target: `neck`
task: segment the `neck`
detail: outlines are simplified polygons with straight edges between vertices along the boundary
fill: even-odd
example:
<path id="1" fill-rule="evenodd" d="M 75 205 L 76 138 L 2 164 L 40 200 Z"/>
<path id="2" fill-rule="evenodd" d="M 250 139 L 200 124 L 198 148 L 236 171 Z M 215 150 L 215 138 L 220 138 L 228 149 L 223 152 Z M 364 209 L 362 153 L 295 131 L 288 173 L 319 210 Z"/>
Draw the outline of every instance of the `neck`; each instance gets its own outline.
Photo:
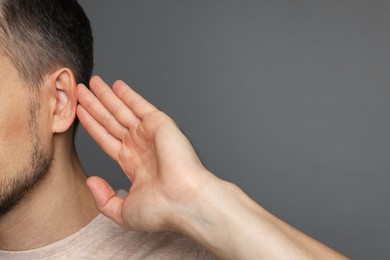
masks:
<path id="1" fill-rule="evenodd" d="M 31 192 L 28 195 L 17 207 L 0 219 L 0 250 L 15 251 L 30 250 L 42 247 L 65 238 L 76 232 L 93 220 L 99 214 L 95 207 L 93 198 L 85 183 L 86 177 L 73 146 L 61 152 L 55 152 L 53 164 L 46 178 Z"/>

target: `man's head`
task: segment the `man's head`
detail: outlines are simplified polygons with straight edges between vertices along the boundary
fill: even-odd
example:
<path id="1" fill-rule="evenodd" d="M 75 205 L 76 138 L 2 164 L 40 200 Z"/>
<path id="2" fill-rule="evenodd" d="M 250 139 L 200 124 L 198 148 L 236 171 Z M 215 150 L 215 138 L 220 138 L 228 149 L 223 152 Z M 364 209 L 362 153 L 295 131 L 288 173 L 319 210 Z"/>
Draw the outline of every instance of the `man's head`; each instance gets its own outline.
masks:
<path id="1" fill-rule="evenodd" d="M 83 83 L 87 85 L 91 76 L 93 68 L 93 38 L 89 20 L 81 7 L 76 0 L 0 0 L 0 51 L 9 58 L 17 70 L 21 78 L 29 87 L 36 88 L 41 84 L 43 79 L 46 74 L 60 67 L 67 67 L 74 73 L 77 83 Z M 75 130 L 78 123 L 75 119 Z"/>
<path id="2" fill-rule="evenodd" d="M 77 104 L 76 83 L 88 83 L 93 68 L 93 40 L 89 21 L 84 12 L 76 0 L 0 0 L 0 216 L 6 213 L 16 205 L 47 174 L 55 153 L 55 142 L 65 144 L 72 141 L 73 134 L 72 127 L 75 121 L 75 113 Z"/>

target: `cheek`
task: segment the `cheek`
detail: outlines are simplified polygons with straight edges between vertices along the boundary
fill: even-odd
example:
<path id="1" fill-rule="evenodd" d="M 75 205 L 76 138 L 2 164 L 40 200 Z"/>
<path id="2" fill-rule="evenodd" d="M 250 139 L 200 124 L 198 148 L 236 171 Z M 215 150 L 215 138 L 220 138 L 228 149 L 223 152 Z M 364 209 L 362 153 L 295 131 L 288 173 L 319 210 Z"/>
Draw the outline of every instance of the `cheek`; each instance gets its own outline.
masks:
<path id="1" fill-rule="evenodd" d="M 0 119 L 0 169 L 9 169 L 10 165 L 13 167 L 23 162 L 30 148 L 29 141 L 28 124 L 25 113 L 23 113 L 22 109 L 18 108 L 14 105 L 9 105 L 7 108 L 3 109 L 4 106 L 1 106 Z"/>
<path id="2" fill-rule="evenodd" d="M 14 142 L 18 140 L 21 136 L 26 134 L 27 122 L 27 115 L 26 110 L 27 112 L 26 106 L 24 101 L 11 96 L 6 100 L 0 100 L 0 101 L 5 101 L 0 106 L 0 132 L 1 142 L 4 141 Z"/>
<path id="3" fill-rule="evenodd" d="M 1 117 L 0 124 L 0 130 L 1 142 L 5 141 L 6 142 L 10 142 L 12 143 L 18 140 L 21 136 L 25 135 L 26 131 L 26 123 L 20 115 L 16 114 L 12 114 L 11 117 Z"/>

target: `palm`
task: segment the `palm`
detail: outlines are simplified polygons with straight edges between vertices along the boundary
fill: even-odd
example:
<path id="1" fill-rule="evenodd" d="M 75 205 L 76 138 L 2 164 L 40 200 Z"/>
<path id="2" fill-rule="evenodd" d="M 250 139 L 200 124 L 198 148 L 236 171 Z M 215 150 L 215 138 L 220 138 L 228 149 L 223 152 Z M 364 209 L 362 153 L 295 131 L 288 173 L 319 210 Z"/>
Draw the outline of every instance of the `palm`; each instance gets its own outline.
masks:
<path id="1" fill-rule="evenodd" d="M 120 152 L 118 162 L 127 174 L 133 183 L 128 196 L 125 200 L 122 214 L 124 214 L 123 218 L 127 221 L 126 225 L 130 226 L 134 229 L 151 230 L 159 229 L 164 226 L 165 216 L 169 215 L 170 208 L 166 204 L 166 200 L 174 201 L 182 199 L 186 192 L 183 188 L 187 186 L 184 169 L 188 167 L 195 168 L 200 167 L 200 163 L 194 153 L 192 149 L 188 149 L 190 145 L 181 133 L 179 139 L 177 136 L 178 129 L 169 118 L 160 112 L 156 112 L 144 120 L 136 129 L 135 133 L 127 135 Z"/>
<path id="2" fill-rule="evenodd" d="M 91 82 L 91 86 L 97 97 L 93 96 L 85 87 L 80 86 L 78 115 L 82 124 L 95 140 L 113 159 L 117 161 L 132 183 L 128 196 L 123 200 L 116 196 L 112 189 L 102 179 L 95 177 L 91 180 L 94 186 L 98 185 L 100 189 L 92 189 L 98 208 L 122 225 L 131 229 L 151 231 L 158 231 L 166 229 L 176 203 L 186 199 L 191 193 L 192 187 L 205 176 L 201 175 L 191 176 L 187 175 L 188 169 L 200 171 L 203 167 L 187 138 L 180 131 L 169 117 L 147 102 L 122 82 L 115 83 L 113 88 L 115 93 L 99 78 L 94 78 Z"/>

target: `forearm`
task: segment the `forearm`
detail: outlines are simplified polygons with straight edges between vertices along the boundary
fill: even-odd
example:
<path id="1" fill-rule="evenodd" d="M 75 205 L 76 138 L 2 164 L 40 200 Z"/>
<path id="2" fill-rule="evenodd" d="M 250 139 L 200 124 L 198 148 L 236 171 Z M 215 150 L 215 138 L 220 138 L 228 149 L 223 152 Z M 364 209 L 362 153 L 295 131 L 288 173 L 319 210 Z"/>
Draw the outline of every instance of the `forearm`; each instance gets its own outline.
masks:
<path id="1" fill-rule="evenodd" d="M 223 259 L 339 259 L 345 259 L 345 257 L 317 241 L 311 238 L 277 218 L 264 209 L 251 199 L 240 189 L 234 185 L 215 178 L 206 184 L 196 197 L 195 208 L 187 209 L 181 220 L 180 231 L 186 234 Z"/>

